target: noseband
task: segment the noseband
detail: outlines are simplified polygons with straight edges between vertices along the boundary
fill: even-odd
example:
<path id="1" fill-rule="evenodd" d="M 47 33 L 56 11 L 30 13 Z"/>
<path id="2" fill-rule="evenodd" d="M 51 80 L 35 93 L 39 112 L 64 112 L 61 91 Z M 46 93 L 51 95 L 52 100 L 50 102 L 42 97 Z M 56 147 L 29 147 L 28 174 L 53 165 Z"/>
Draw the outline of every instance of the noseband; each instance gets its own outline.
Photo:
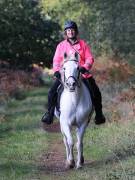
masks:
<path id="1" fill-rule="evenodd" d="M 74 80 L 78 87 L 80 87 L 79 78 L 80 77 L 76 78 L 73 76 L 69 76 L 66 80 L 65 73 L 64 76 L 64 84 L 68 82 L 69 78 L 75 79 Z"/>

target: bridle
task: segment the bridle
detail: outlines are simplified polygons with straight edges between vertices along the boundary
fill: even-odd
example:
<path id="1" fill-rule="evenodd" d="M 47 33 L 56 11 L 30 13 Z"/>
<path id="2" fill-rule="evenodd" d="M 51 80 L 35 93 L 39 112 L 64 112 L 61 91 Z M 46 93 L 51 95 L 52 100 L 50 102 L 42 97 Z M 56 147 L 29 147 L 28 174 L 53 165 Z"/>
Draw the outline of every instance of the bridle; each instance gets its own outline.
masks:
<path id="1" fill-rule="evenodd" d="M 71 77 L 75 82 L 76 86 L 80 88 L 80 75 L 79 66 L 78 69 L 78 73 L 77 77 L 75 77 L 72 75 L 71 75 L 67 78 L 66 79 L 65 72 L 64 70 L 64 81 L 62 83 L 64 86 L 65 87 L 67 88 L 68 84 L 67 86 L 68 82 L 68 81 Z M 71 60 L 73 59 L 65 61 L 63 62 L 66 63 L 67 61 L 71 61 L 78 62 L 77 60 Z M 63 65 L 64 65 L 64 64 L 63 63 Z"/>

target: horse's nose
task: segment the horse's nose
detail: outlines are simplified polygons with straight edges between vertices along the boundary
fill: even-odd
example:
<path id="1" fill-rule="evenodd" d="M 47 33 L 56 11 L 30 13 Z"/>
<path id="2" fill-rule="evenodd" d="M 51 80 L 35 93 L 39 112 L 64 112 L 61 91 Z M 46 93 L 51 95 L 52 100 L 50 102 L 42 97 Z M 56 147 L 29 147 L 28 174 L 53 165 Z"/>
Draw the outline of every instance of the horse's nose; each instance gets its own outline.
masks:
<path id="1" fill-rule="evenodd" d="M 76 87 L 76 83 L 74 82 L 73 81 L 70 85 L 70 90 L 74 91 Z"/>

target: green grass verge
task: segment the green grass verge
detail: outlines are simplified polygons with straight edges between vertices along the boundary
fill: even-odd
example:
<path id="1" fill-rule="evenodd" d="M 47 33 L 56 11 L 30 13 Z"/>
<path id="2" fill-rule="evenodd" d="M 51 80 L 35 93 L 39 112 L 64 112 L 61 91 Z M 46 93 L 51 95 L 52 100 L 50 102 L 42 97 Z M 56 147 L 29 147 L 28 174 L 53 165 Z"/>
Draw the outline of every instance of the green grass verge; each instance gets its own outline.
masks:
<path id="1" fill-rule="evenodd" d="M 47 151 L 48 145 L 48 140 L 47 135 L 41 128 L 40 121 L 42 114 L 44 111 L 44 104 L 46 100 L 47 89 L 43 88 L 39 88 L 28 92 L 26 98 L 20 101 L 13 99 L 9 101 L 7 105 L 5 114 L 4 119 L 0 124 L 0 179 L 33 179 L 33 177 L 37 177 L 39 172 L 40 164 L 39 159 L 43 152 Z"/>

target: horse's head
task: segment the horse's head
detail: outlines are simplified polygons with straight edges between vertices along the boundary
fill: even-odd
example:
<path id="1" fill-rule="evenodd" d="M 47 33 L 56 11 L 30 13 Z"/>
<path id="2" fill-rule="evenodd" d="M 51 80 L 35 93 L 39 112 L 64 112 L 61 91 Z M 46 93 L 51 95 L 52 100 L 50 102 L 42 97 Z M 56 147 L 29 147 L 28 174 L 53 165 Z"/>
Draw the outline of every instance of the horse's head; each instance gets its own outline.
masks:
<path id="1" fill-rule="evenodd" d="M 62 71 L 63 76 L 62 80 L 64 84 L 65 87 L 71 92 L 75 91 L 76 87 L 79 86 L 79 77 L 80 73 L 79 70 L 79 66 L 78 59 L 79 61 L 79 56 L 75 51 L 75 54 L 73 54 L 67 55 L 65 52 L 64 57 L 64 61 Z"/>

